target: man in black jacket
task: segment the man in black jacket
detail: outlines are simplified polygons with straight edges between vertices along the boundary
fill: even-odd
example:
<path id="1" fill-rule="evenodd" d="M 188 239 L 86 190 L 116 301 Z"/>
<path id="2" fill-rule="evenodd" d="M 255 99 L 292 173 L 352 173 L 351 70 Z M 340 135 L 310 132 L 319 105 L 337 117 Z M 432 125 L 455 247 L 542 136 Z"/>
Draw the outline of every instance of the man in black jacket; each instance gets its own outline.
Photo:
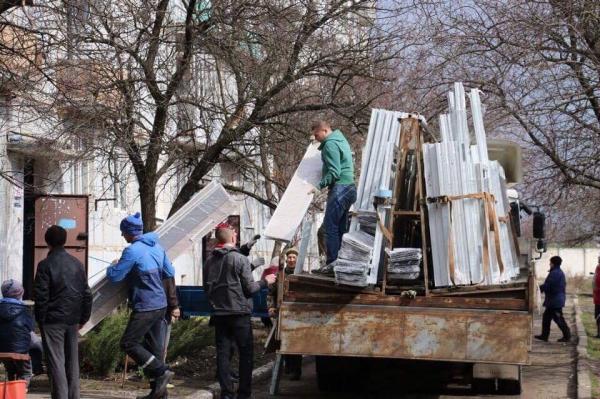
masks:
<path id="1" fill-rule="evenodd" d="M 218 244 L 205 264 L 203 270 L 204 290 L 213 309 L 212 318 L 215 328 L 217 355 L 217 374 L 222 393 L 221 399 L 233 399 L 234 395 L 230 369 L 230 355 L 234 341 L 239 351 L 239 378 L 238 399 L 246 399 L 251 397 L 251 385 L 253 362 L 253 336 L 250 316 L 252 312 L 252 295 L 260 290 L 275 282 L 277 276 L 271 275 L 258 282 L 254 281 L 249 260 L 236 249 L 236 236 L 234 230 L 220 225 L 216 232 Z"/>
<path id="2" fill-rule="evenodd" d="M 34 285 L 35 311 L 35 317 L 42 334 L 43 343 L 48 365 L 48 372 L 51 383 L 51 399 L 78 399 L 80 395 L 78 349 L 78 330 L 90 318 L 92 303 L 92 294 L 88 284 L 86 272 L 81 262 L 66 252 L 64 247 L 67 237 L 67 231 L 59 226 L 50 226 L 45 234 L 45 240 L 50 249 L 46 258 L 38 264 Z"/>

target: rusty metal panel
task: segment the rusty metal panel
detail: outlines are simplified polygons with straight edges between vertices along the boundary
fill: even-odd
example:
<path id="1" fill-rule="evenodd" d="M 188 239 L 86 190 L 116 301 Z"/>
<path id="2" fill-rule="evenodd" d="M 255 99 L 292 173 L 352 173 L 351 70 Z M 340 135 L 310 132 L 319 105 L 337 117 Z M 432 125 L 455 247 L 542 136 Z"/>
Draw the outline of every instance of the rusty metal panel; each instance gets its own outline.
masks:
<path id="1" fill-rule="evenodd" d="M 88 234 L 88 196 L 81 196 L 57 195 L 55 196 L 43 196 L 36 199 L 35 204 L 35 246 L 45 246 L 44 234 L 49 226 L 56 225 L 60 225 L 67 230 L 67 241 L 64 247 L 85 247 L 88 241 L 77 240 L 77 234 L 82 233 Z"/>
<path id="2" fill-rule="evenodd" d="M 520 317 L 516 317 L 510 312 L 502 312 L 494 315 L 494 317 L 485 318 L 484 322 L 474 321 L 469 324 L 468 329 L 467 354 L 467 358 L 477 361 L 486 361 L 489 359 L 497 359 L 498 362 L 508 362 L 512 359 L 514 363 L 523 364 L 527 363 L 528 359 L 529 343 L 531 335 L 531 318 Z M 527 331 L 527 335 L 522 333 Z"/>
<path id="3" fill-rule="evenodd" d="M 494 363 L 526 364 L 528 360 L 528 344 L 531 333 L 531 316 L 528 312 L 512 311 L 418 308 L 401 306 L 309 304 L 283 302 L 280 313 L 281 353 L 295 353 L 319 355 L 353 356 Z"/>
<path id="4" fill-rule="evenodd" d="M 66 251 L 81 261 L 84 266 L 87 274 L 88 234 L 88 205 L 89 197 L 86 195 L 49 195 L 36 198 L 35 203 L 35 225 L 34 244 L 35 248 L 33 269 L 35 274 L 38 263 L 46 257 L 48 248 L 44 238 L 45 233 L 48 228 L 53 225 L 58 225 L 64 228 L 67 232 L 67 240 L 65 246 Z"/>

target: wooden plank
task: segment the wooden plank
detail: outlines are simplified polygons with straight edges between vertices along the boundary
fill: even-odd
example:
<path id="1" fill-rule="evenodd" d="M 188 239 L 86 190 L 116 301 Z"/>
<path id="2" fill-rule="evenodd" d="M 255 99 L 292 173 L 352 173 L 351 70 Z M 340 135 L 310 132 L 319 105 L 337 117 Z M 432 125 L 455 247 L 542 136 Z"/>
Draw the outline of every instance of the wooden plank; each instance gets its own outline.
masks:
<path id="1" fill-rule="evenodd" d="M 489 285 L 467 286 L 458 286 L 446 288 L 442 288 L 434 289 L 430 290 L 431 295 L 438 295 L 442 296 L 451 295 L 462 295 L 477 292 L 481 293 L 484 292 L 490 293 L 495 292 L 502 292 L 518 290 L 527 290 L 527 283 L 519 282 L 521 283 L 515 283 L 503 285 Z"/>
<path id="2" fill-rule="evenodd" d="M 379 288 L 367 287 L 360 287 L 341 285 L 336 285 L 334 278 L 330 277 L 307 274 L 302 274 L 298 275 L 291 275 L 287 276 L 286 281 L 295 289 L 299 289 L 296 287 L 304 287 L 309 290 L 320 288 L 326 288 L 329 293 L 340 291 L 341 292 L 354 292 L 371 293 L 380 295 L 380 291 Z"/>
<path id="3" fill-rule="evenodd" d="M 303 303 L 310 303 L 362 305 L 410 306 L 415 307 L 470 309 L 509 310 L 528 311 L 528 303 L 526 299 L 512 298 L 472 298 L 464 297 L 418 296 L 412 299 L 398 295 L 374 295 L 339 293 L 333 294 L 326 292 L 308 292 L 288 291 L 284 298 L 284 303 L 292 302 Z"/>
<path id="4" fill-rule="evenodd" d="M 420 217 L 420 212 L 418 211 L 395 211 L 391 213 L 395 216 L 404 216 L 408 217 L 411 216 L 416 217 Z"/>

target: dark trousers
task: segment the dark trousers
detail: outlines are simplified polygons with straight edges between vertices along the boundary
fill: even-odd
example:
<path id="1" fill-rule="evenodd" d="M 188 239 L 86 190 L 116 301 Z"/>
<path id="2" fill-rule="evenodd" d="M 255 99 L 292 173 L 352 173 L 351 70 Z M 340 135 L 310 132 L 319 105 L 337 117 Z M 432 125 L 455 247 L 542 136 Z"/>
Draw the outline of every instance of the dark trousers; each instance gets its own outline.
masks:
<path id="1" fill-rule="evenodd" d="M 546 308 L 543 314 L 542 321 L 542 332 L 541 334 L 544 339 L 548 339 L 550 333 L 550 329 L 551 321 L 554 320 L 554 321 L 562 332 L 564 338 L 570 338 L 571 334 L 570 330 L 563 316 L 562 308 L 554 309 L 550 308 Z"/>
<path id="2" fill-rule="evenodd" d="M 143 369 L 147 377 L 154 378 L 161 376 L 167 369 L 162 360 L 162 352 L 165 336 L 164 332 L 165 322 L 165 308 L 157 310 L 142 312 L 132 312 L 126 328 L 121 340 L 121 347 L 124 352 L 135 361 L 137 365 Z"/>
<path id="3" fill-rule="evenodd" d="M 355 202 L 357 197 L 355 184 L 347 185 L 336 184 L 329 189 L 327 202 L 323 224 L 326 238 L 326 246 L 327 258 L 326 263 L 329 264 L 337 259 L 339 250 L 341 245 L 342 237 L 348 230 L 349 212 L 351 205 Z"/>
<path id="4" fill-rule="evenodd" d="M 31 361 L 19 361 L 7 360 L 2 362 L 4 366 L 7 377 L 9 381 L 20 380 L 25 380 L 29 386 L 29 384 L 32 377 L 33 376 L 32 371 Z"/>
<path id="5" fill-rule="evenodd" d="M 230 368 L 230 357 L 233 344 L 237 346 L 239 353 L 239 385 L 237 399 L 246 399 L 251 397 L 252 370 L 253 368 L 253 336 L 250 315 L 228 315 L 226 316 L 213 316 L 215 330 L 217 357 L 217 374 L 222 393 L 222 398 L 235 398 L 234 394 Z"/>
<path id="6" fill-rule="evenodd" d="M 46 324 L 41 327 L 43 345 L 46 356 L 49 377 L 51 385 L 51 395 L 52 399 L 79 399 L 80 395 L 79 369 L 78 348 L 78 325 L 54 324 Z"/>

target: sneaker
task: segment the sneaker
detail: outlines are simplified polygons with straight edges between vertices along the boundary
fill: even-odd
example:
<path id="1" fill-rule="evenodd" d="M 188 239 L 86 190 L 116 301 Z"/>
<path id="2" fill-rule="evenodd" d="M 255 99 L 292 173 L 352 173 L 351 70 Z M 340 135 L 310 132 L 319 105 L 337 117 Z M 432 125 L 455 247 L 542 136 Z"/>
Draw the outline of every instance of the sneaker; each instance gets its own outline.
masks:
<path id="1" fill-rule="evenodd" d="M 543 335 L 537 335 L 535 336 L 534 337 L 534 338 L 545 342 L 548 342 L 548 338 L 546 337 L 541 336 Z"/>
<path id="2" fill-rule="evenodd" d="M 334 275 L 334 269 L 333 262 L 329 264 L 324 266 L 319 269 L 312 271 L 312 273 L 316 274 L 320 274 L 325 276 L 329 276 L 333 277 Z"/>
<path id="3" fill-rule="evenodd" d="M 557 340 L 557 342 L 563 343 L 570 342 L 570 337 L 562 337 L 562 338 Z"/>

